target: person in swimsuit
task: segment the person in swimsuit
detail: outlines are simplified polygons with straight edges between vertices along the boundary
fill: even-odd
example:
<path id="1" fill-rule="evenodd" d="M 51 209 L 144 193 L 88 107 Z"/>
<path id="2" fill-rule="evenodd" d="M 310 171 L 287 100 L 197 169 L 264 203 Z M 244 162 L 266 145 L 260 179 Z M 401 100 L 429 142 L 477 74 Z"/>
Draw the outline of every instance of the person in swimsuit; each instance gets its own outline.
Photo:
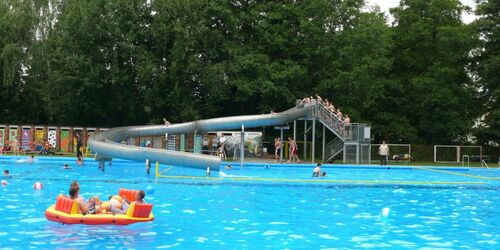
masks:
<path id="1" fill-rule="evenodd" d="M 164 124 L 167 128 L 169 126 L 172 124 L 165 118 L 163 118 Z"/>
<path id="2" fill-rule="evenodd" d="M 217 149 L 217 155 L 218 155 L 220 159 L 225 161 L 226 159 L 225 146 L 225 142 L 223 142 L 219 145 L 221 146 Z"/>
<path id="3" fill-rule="evenodd" d="M 283 144 L 281 141 L 282 140 L 278 137 L 276 137 L 275 140 L 275 162 L 279 162 L 278 161 L 280 158 L 280 154 Z"/>
<path id="4" fill-rule="evenodd" d="M 81 149 L 83 145 L 82 140 L 82 136 L 81 132 L 77 132 L 76 135 L 76 157 L 81 157 L 83 156 L 82 151 Z"/>
<path id="5" fill-rule="evenodd" d="M 79 199 L 79 193 L 80 189 L 79 186 L 75 185 L 71 185 L 69 191 L 69 195 L 72 200 L 76 200 L 77 202 L 77 209 L 78 213 L 82 214 L 86 214 L 88 209 L 88 207 L 82 199 Z"/>
<path id="6" fill-rule="evenodd" d="M 101 212 L 102 203 L 100 199 L 96 196 L 97 197 L 90 198 L 87 204 L 87 206 L 88 210 L 87 210 L 86 214 L 96 214 Z"/>
<path id="7" fill-rule="evenodd" d="M 319 177 L 321 173 L 321 163 L 318 163 L 316 167 L 314 169 L 312 175 L 312 177 Z"/>
<path id="8" fill-rule="evenodd" d="M 351 135 L 350 131 L 351 127 L 351 121 L 350 117 L 346 114 L 344 120 L 345 132 L 345 136 L 349 139 L 351 139 Z"/>
<path id="9" fill-rule="evenodd" d="M 140 204 L 145 204 L 146 202 L 144 201 L 145 193 L 143 190 L 139 190 L 136 195 L 135 203 Z"/>
<path id="10" fill-rule="evenodd" d="M 109 201 L 105 205 L 103 202 L 103 209 L 108 209 L 111 213 L 118 214 L 126 214 L 127 211 L 130 206 L 130 202 L 118 195 L 114 195 L 109 197 Z M 146 202 L 144 201 L 145 193 L 143 190 L 139 190 L 136 195 L 135 197 L 135 201 L 133 202 L 140 204 L 145 204 Z"/>
<path id="11" fill-rule="evenodd" d="M 125 199 L 118 195 L 113 195 L 109 197 L 109 201 L 110 205 L 109 211 L 115 214 L 125 214 L 130 204 Z"/>
<path id="12" fill-rule="evenodd" d="M 290 154 L 288 162 L 290 162 L 294 159 L 296 159 L 296 162 L 301 162 L 300 159 L 297 154 L 297 147 L 298 149 L 297 142 L 290 137 L 288 138 L 289 142 L 289 146 L 290 146 L 289 152 Z"/>

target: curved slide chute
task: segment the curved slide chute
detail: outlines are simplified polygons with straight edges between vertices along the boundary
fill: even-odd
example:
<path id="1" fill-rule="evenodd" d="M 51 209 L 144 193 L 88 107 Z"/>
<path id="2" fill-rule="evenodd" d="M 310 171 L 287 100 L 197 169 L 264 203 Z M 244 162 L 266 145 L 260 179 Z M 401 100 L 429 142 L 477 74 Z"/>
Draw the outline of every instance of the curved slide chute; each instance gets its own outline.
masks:
<path id="1" fill-rule="evenodd" d="M 186 167 L 204 169 L 209 167 L 213 170 L 218 170 L 220 166 L 221 161 L 218 157 L 207 155 L 152 148 L 127 145 L 120 143 L 130 137 L 162 136 L 166 133 L 171 134 L 178 134 L 197 133 L 205 131 L 212 131 L 241 129 L 242 124 L 246 128 L 281 125 L 300 118 L 308 117 L 312 114 L 313 104 L 292 108 L 283 112 L 270 114 L 223 117 L 169 125 L 170 126 L 160 125 L 130 126 L 113 128 L 91 137 L 88 142 L 91 150 L 101 157 L 117 158 L 144 161 L 148 159 L 152 162 L 159 162 L 163 164 Z"/>

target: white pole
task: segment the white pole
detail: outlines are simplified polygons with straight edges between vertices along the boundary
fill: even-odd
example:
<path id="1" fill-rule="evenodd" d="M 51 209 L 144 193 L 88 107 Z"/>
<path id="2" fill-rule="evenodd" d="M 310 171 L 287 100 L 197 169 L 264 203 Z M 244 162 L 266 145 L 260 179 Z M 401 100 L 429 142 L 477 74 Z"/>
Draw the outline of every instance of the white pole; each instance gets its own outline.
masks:
<path id="1" fill-rule="evenodd" d="M 303 159 L 305 161 L 307 157 L 307 120 L 304 120 L 304 148 L 303 146 L 304 150 Z"/>
<path id="2" fill-rule="evenodd" d="M 480 159 L 482 160 L 483 159 L 482 146 L 480 146 Z"/>
<path id="3" fill-rule="evenodd" d="M 325 126 L 323 125 L 322 141 L 322 162 L 326 161 L 325 160 L 325 136 L 326 138 L 325 131 Z"/>
<path id="4" fill-rule="evenodd" d="M 296 120 L 294 120 L 294 126 L 293 135 L 293 139 L 296 140 Z"/>
<path id="5" fill-rule="evenodd" d="M 373 145 L 369 144 L 368 159 L 369 159 L 368 162 L 370 166 L 371 164 L 371 159 L 372 161 L 371 156 L 372 146 Z"/>
<path id="6" fill-rule="evenodd" d="M 245 137 L 244 132 L 245 134 L 244 129 L 244 125 L 242 125 L 241 129 L 241 133 L 240 150 L 240 168 L 243 168 L 244 160 L 244 147 Z"/>
<path id="7" fill-rule="evenodd" d="M 280 137 L 282 145 L 281 147 L 280 154 L 280 161 L 278 162 L 282 163 L 283 161 L 283 153 L 284 145 L 283 141 L 284 143 L 283 133 L 283 129 L 281 126 L 280 131 Z"/>
<path id="8" fill-rule="evenodd" d="M 316 119 L 313 119 L 313 123 L 312 124 L 313 128 L 312 135 L 312 156 L 311 154 L 312 159 L 312 163 L 314 163 L 315 159 L 315 135 Z"/>
<path id="9" fill-rule="evenodd" d="M 434 164 L 436 161 L 436 148 L 437 148 L 435 144 L 434 146 Z"/>
<path id="10" fill-rule="evenodd" d="M 408 161 L 411 162 L 412 155 L 411 150 L 411 144 L 409 144 L 409 154 L 410 156 Z"/>
<path id="11" fill-rule="evenodd" d="M 360 155 L 359 153 L 360 149 L 360 145 L 358 142 L 356 145 L 356 164 L 359 164 L 360 162 Z M 385 156 L 388 157 L 388 155 Z M 386 161 L 387 163 L 387 158 Z"/>

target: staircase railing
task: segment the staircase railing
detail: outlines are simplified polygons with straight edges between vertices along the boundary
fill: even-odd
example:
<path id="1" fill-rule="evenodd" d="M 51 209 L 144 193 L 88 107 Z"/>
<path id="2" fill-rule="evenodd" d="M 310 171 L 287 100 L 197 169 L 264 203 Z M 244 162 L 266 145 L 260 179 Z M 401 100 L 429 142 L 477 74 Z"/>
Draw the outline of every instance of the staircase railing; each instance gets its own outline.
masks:
<path id="1" fill-rule="evenodd" d="M 344 122 L 340 120 L 340 118 L 335 115 L 326 108 L 321 102 L 317 102 L 316 107 L 313 112 L 313 116 L 316 117 L 328 128 L 340 138 L 341 138 L 344 142 L 347 138 L 346 130 Z"/>
<path id="2" fill-rule="evenodd" d="M 344 147 L 344 141 L 340 138 L 336 138 L 336 139 L 330 142 L 325 148 L 325 157 L 324 162 L 329 161 L 335 157 L 343 151 Z"/>
<path id="3" fill-rule="evenodd" d="M 486 166 L 488 169 L 489 167 L 485 160 L 481 160 L 481 167 L 482 167 Z"/>

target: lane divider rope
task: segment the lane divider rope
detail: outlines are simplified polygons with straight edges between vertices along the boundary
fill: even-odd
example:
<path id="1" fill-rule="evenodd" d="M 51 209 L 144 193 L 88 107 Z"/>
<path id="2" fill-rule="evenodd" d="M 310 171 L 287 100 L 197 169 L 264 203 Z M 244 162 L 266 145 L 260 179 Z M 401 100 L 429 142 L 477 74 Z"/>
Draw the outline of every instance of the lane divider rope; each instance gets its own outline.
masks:
<path id="1" fill-rule="evenodd" d="M 451 181 L 413 181 L 383 180 L 328 180 L 324 179 L 318 180 L 296 179 L 269 178 L 247 177 L 216 177 L 194 176 L 181 176 L 159 175 L 158 177 L 162 178 L 179 179 L 198 179 L 212 181 L 230 180 L 235 181 L 248 181 L 271 182 L 286 182 L 319 183 L 334 183 L 357 184 L 363 185 L 370 184 L 379 184 L 412 185 L 480 185 L 487 184 L 484 182 L 473 182 Z"/>
<path id="2" fill-rule="evenodd" d="M 414 166 L 415 169 L 425 170 L 428 171 L 444 173 L 448 174 L 461 176 L 473 178 L 477 179 L 492 180 L 500 180 L 500 178 L 498 177 L 490 177 L 482 176 L 467 174 L 459 173 L 451 171 L 445 170 L 441 170 L 432 168 L 424 167 L 416 167 Z"/>

